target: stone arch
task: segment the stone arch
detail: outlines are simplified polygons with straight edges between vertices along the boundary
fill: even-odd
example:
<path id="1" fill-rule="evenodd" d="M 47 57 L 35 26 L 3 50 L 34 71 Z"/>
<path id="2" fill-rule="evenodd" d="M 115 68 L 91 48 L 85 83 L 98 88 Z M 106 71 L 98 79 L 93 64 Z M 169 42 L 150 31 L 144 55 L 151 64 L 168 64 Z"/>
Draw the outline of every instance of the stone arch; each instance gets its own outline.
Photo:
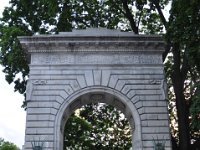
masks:
<path id="1" fill-rule="evenodd" d="M 54 132 L 55 134 L 54 145 L 55 149 L 62 149 L 63 143 L 63 135 L 64 126 L 68 118 L 74 110 L 82 106 L 91 102 L 103 102 L 111 105 L 117 108 L 123 112 L 128 120 L 131 126 L 132 130 L 132 142 L 133 148 L 134 150 L 138 150 L 142 149 L 141 125 L 141 122 L 139 114 L 136 108 L 133 103 L 129 100 L 129 98 L 116 90 L 107 87 L 97 86 L 91 86 L 77 91 L 70 96 L 64 101 L 59 110 L 56 116 Z"/>
<path id="2" fill-rule="evenodd" d="M 57 35 L 36 35 L 29 37 L 18 37 L 22 46 L 30 56 L 30 76 L 27 88 L 27 119 L 26 123 L 25 150 L 31 150 L 31 139 L 40 137 L 46 144 L 45 148 L 49 150 L 60 150 L 59 146 L 62 137 L 61 132 L 62 119 L 66 120 L 63 115 L 72 112 L 69 108 L 74 106 L 74 109 L 82 104 L 81 98 L 90 94 L 100 93 L 108 97 L 113 97 L 117 99 L 115 102 L 109 102 L 119 107 L 125 106 L 125 113 L 128 117 L 130 123 L 131 117 L 135 129 L 133 142 L 134 150 L 146 149 L 150 150 L 154 149 L 154 139 L 156 138 L 158 142 L 163 142 L 163 136 L 166 140 L 165 150 L 171 150 L 171 144 L 169 126 L 169 119 L 166 98 L 164 92 L 164 81 L 162 55 L 164 48 L 164 43 L 161 37 L 156 35 L 134 35 L 133 33 L 99 28 L 99 29 L 92 28 L 84 30 L 75 30 L 71 32 L 61 33 Z"/>

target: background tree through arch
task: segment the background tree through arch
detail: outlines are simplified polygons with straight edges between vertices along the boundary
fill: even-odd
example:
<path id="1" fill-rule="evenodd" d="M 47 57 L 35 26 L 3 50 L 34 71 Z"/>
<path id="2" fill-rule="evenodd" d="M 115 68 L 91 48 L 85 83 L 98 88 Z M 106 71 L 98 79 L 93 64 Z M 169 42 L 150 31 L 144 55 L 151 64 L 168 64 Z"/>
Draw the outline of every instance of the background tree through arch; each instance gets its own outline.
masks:
<path id="1" fill-rule="evenodd" d="M 126 150 L 130 149 L 132 146 L 131 138 L 132 134 L 131 128 L 129 123 L 122 112 L 110 105 L 103 103 L 97 103 L 93 104 L 88 104 L 83 106 L 75 111 L 69 118 L 65 126 L 64 137 L 64 150 L 73 149 L 98 149 L 107 150 L 111 149 Z"/>

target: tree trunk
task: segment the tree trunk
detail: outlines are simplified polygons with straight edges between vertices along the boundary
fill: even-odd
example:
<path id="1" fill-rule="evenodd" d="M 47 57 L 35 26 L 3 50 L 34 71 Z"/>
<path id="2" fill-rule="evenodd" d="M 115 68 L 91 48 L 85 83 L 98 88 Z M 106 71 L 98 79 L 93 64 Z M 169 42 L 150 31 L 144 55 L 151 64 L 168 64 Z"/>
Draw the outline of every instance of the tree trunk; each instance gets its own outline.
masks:
<path id="1" fill-rule="evenodd" d="M 174 89 L 176 97 L 176 103 L 178 119 L 179 135 L 179 146 L 180 150 L 189 150 L 190 141 L 189 132 L 188 114 L 188 112 L 186 102 L 183 93 L 182 87 L 180 87 L 180 82 L 178 81 L 174 81 Z M 177 77 L 173 80 L 178 80 Z"/>
<path id="2" fill-rule="evenodd" d="M 174 46 L 175 48 L 173 51 L 174 61 L 172 79 L 173 85 L 176 98 L 176 104 L 178 120 L 179 136 L 179 149 L 182 150 L 189 150 L 190 144 L 189 124 L 189 118 L 187 105 L 184 94 L 184 76 L 180 70 L 180 52 L 178 47 Z"/>

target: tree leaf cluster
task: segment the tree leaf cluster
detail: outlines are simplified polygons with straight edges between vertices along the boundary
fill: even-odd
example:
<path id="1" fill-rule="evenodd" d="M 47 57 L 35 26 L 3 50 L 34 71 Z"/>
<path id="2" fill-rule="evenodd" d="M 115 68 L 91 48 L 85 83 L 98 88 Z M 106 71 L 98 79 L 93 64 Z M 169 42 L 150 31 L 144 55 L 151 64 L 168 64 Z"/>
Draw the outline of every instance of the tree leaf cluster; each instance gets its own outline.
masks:
<path id="1" fill-rule="evenodd" d="M 3 140 L 5 139 L 0 138 L 0 150 L 19 150 L 19 148 L 16 148 L 18 147 L 14 144 L 10 142 Z"/>
<path id="2" fill-rule="evenodd" d="M 65 126 L 64 145 L 64 149 L 96 149 L 108 150 L 112 149 L 119 150 L 126 150 L 130 149 L 132 145 L 131 142 L 131 128 L 129 123 L 122 113 L 118 110 L 112 106 L 102 103 L 98 103 L 96 104 L 88 104 L 83 106 L 82 108 L 78 109 L 79 114 L 73 114 L 68 120 Z"/>
<path id="3" fill-rule="evenodd" d="M 5 67 L 4 71 L 6 75 L 6 80 L 10 83 L 15 82 L 16 85 L 15 90 L 25 94 L 25 88 L 22 87 L 26 85 L 29 71 L 26 58 L 26 55 L 19 44 L 17 37 L 25 35 L 30 36 L 36 34 L 55 34 L 62 31 L 70 31 L 75 28 L 78 29 L 84 29 L 90 27 L 105 27 L 111 29 L 118 29 L 126 31 L 131 31 L 131 30 L 137 34 L 139 33 L 139 26 L 143 26 L 141 32 L 150 33 L 160 32 L 163 23 L 160 24 L 159 18 L 155 10 L 151 1 L 149 2 L 145 0 L 106 0 L 102 1 L 96 0 L 57 0 L 59 1 L 51 0 L 36 0 L 32 1 L 26 0 L 10 0 L 10 7 L 6 7 L 3 13 L 3 17 L 0 20 L 0 48 L 1 46 L 0 60 L 1 64 Z M 161 4 L 163 5 L 168 2 L 164 0 Z M 20 79 L 17 77 L 20 76 Z"/>

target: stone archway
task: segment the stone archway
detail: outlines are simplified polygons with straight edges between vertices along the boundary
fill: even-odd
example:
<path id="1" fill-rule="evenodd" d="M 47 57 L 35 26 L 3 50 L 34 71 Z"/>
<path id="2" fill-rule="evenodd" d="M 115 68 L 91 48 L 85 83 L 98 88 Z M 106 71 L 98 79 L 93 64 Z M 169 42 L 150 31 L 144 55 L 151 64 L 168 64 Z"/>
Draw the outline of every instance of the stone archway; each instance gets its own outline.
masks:
<path id="1" fill-rule="evenodd" d="M 63 145 L 63 136 L 64 126 L 68 118 L 74 110 L 82 106 L 83 105 L 93 102 L 101 102 L 106 103 L 115 107 L 122 111 L 122 113 L 124 113 L 130 124 L 132 129 L 132 141 L 133 149 L 137 149 L 138 150 L 142 149 L 141 128 L 141 121 L 138 113 L 133 103 L 128 100 L 128 98 L 117 91 L 109 88 L 97 86 L 93 87 L 89 87 L 85 89 L 78 91 L 69 97 L 68 98 L 62 105 L 57 115 L 55 125 L 55 130 L 56 134 L 54 142 L 55 140 L 56 149 L 62 149 Z"/>
<path id="2" fill-rule="evenodd" d="M 159 142 L 165 141 L 165 150 L 171 150 L 168 114 L 163 70 L 162 53 L 164 50 L 164 44 L 161 38 L 155 35 L 135 35 L 132 33 L 122 32 L 114 30 L 102 29 L 92 29 L 84 30 L 76 30 L 72 32 L 62 33 L 55 35 L 37 35 L 29 37 L 18 37 L 23 48 L 27 51 L 30 62 L 30 76 L 27 87 L 26 101 L 27 103 L 27 114 L 25 144 L 25 150 L 31 150 L 31 143 L 33 140 L 39 140 L 45 143 L 45 149 L 50 150 L 60 150 L 60 143 L 62 146 L 62 134 L 59 133 L 62 131 L 62 118 L 64 114 L 71 113 L 69 107 L 76 106 L 80 102 L 84 104 L 88 100 L 77 100 L 83 97 L 92 94 L 99 93 L 105 96 L 119 99 L 115 102 L 123 103 L 115 106 L 125 106 L 123 109 L 129 118 L 133 117 L 135 129 L 133 142 L 134 150 L 143 149 L 154 150 L 154 138 Z"/>

